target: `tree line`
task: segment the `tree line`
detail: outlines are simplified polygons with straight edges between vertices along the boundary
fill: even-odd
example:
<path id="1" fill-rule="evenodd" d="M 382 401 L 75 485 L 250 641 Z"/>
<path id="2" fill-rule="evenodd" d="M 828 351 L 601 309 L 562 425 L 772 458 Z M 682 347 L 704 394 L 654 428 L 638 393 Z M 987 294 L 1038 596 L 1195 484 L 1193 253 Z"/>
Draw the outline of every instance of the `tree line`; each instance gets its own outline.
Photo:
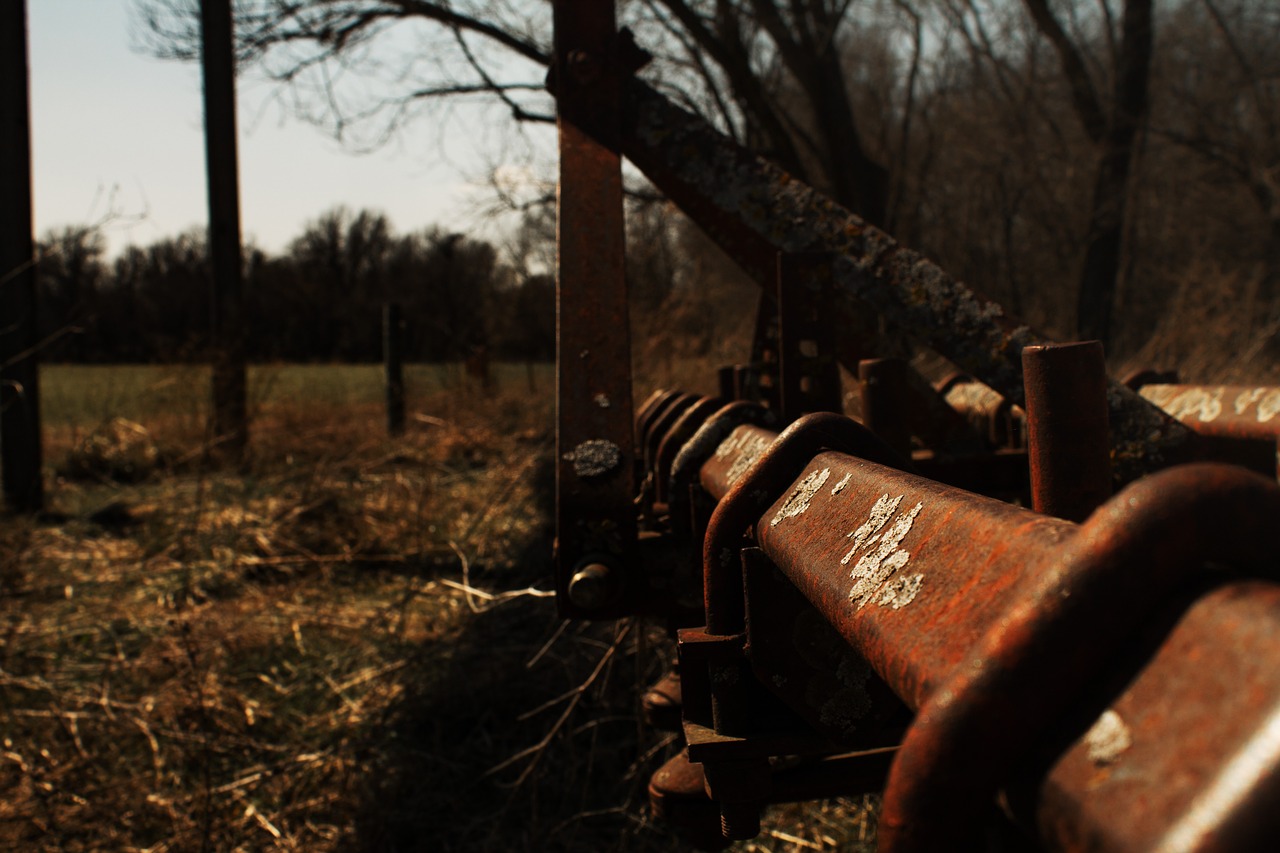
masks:
<path id="1" fill-rule="evenodd" d="M 381 306 L 390 300 L 401 304 L 406 318 L 406 358 L 424 361 L 460 361 L 482 348 L 494 357 L 544 361 L 554 356 L 554 281 L 548 268 L 538 268 L 529 225 L 506 254 L 490 242 L 435 227 L 399 235 L 383 213 L 335 208 L 309 222 L 281 254 L 273 255 L 251 246 L 244 251 L 247 357 L 260 361 L 377 361 L 381 356 Z M 105 257 L 105 242 L 99 228 L 70 226 L 50 231 L 39 240 L 38 280 L 44 359 L 48 361 L 143 362 L 204 359 L 207 355 L 210 308 L 209 262 L 205 234 L 195 230 L 142 246 L 130 246 L 112 260 Z"/>
<path id="2" fill-rule="evenodd" d="M 1054 336 L 1102 338 L 1112 351 L 1139 351 L 1171 313 L 1235 307 L 1235 335 L 1267 339 L 1270 355 L 1280 355 L 1280 4 L 1268 0 L 630 0 L 618 3 L 620 20 L 655 58 L 640 74 L 665 94 L 912 246 Z M 495 120 L 516 129 L 553 119 L 554 106 L 540 85 L 552 56 L 549 8 L 543 3 L 478 0 L 357 0 L 279 4 L 271 0 L 238 0 L 237 27 L 241 63 L 289 88 L 303 117 L 349 137 L 389 138 L 410 121 L 445 117 L 447 103 L 487 96 Z M 156 55 L 190 60 L 197 54 L 192 0 L 140 0 L 141 21 Z"/>

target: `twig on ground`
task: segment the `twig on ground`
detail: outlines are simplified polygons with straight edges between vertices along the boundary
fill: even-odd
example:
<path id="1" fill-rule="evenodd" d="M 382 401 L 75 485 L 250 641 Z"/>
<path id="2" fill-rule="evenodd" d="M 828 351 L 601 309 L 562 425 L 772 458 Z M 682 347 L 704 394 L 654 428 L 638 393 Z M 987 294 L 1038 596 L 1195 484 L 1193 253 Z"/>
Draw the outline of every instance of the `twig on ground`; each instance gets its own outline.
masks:
<path id="1" fill-rule="evenodd" d="M 537 743 L 515 754 L 487 770 L 483 775 L 490 776 L 514 764 L 527 757 L 531 759 L 512 786 L 518 788 L 525 782 L 539 763 L 547 748 L 556 735 L 562 730 L 588 690 L 593 686 L 633 628 L 634 623 L 627 619 L 615 636 L 614 640 L 602 656 L 589 676 L 571 692 L 564 695 L 570 697 L 567 706 L 556 721 Z"/>

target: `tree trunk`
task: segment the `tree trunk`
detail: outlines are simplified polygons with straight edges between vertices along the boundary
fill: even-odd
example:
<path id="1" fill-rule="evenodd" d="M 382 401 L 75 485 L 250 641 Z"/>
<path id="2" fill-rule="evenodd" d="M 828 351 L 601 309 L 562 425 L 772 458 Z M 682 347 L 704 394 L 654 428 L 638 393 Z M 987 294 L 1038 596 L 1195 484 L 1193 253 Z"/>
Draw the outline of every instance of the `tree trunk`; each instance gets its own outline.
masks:
<path id="1" fill-rule="evenodd" d="M 1145 119 L 1149 103 L 1149 79 L 1153 37 L 1152 0 L 1129 0 L 1125 3 L 1121 42 L 1116 62 L 1116 77 L 1113 104 L 1106 130 L 1100 142 L 1099 162 L 1091 208 L 1084 263 L 1078 290 L 1077 330 L 1080 340 L 1097 339 L 1108 345 L 1112 335 L 1112 316 L 1121 268 L 1123 232 L 1138 130 Z"/>

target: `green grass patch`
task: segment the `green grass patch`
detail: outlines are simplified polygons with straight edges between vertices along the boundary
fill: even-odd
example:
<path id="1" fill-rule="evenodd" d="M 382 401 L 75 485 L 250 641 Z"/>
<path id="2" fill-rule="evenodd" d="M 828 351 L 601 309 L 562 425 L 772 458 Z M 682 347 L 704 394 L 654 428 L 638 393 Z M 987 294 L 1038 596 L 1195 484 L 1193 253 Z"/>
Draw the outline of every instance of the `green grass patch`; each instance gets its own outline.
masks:
<path id="1" fill-rule="evenodd" d="M 206 417 L 210 384 L 209 368 L 201 365 L 53 365 L 41 367 L 41 410 L 45 426 L 86 430 L 117 417 L 145 424 L 159 420 L 179 419 L 201 424 Z M 260 413 L 285 405 L 328 407 L 378 405 L 386 398 L 383 366 L 375 364 L 270 364 L 249 366 L 247 381 L 250 409 Z M 466 390 L 469 382 L 460 364 L 410 364 L 405 367 L 406 394 L 410 408 L 444 394 Z M 491 393 L 522 392 L 552 395 L 554 388 L 552 365 L 493 364 Z"/>

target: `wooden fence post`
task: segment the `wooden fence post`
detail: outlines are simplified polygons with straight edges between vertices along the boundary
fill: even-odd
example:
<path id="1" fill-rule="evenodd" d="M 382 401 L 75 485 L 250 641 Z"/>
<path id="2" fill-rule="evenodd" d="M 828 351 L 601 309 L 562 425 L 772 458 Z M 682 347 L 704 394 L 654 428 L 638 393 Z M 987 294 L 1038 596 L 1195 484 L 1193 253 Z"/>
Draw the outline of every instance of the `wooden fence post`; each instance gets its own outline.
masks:
<path id="1" fill-rule="evenodd" d="M 391 436 L 403 435 L 405 424 L 405 397 L 403 375 L 403 335 L 404 325 L 401 307 L 398 303 L 386 302 L 383 308 L 383 349 L 386 383 L 387 430 Z"/>
<path id="2" fill-rule="evenodd" d="M 7 504 L 17 512 L 37 512 L 43 508 L 42 453 L 39 401 L 37 297 L 32 216 L 29 99 L 26 11 L 25 0 L 0 3 L 0 140 L 4 140 L 4 155 L 0 162 L 0 475 Z"/>

